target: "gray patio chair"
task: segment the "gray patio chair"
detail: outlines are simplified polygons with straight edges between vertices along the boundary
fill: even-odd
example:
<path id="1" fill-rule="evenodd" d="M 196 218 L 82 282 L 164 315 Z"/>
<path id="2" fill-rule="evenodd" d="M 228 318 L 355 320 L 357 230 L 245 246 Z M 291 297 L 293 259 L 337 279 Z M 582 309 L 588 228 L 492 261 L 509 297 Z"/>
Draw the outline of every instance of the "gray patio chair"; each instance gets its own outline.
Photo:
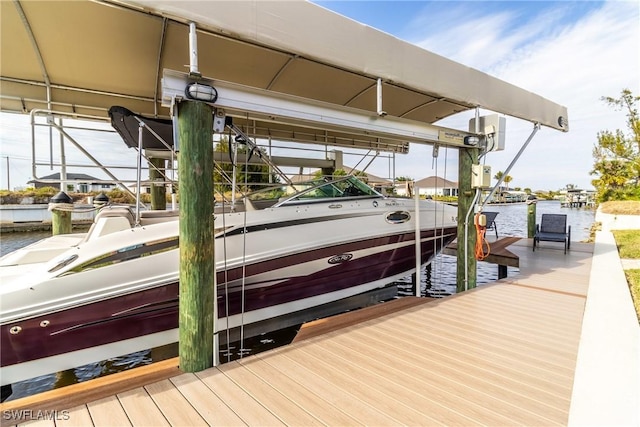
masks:
<path id="1" fill-rule="evenodd" d="M 495 231 L 496 239 L 498 238 L 498 233 L 497 226 L 495 223 L 495 219 L 499 212 L 489 212 L 483 211 L 482 213 L 485 215 L 486 219 L 486 230 L 491 230 Z"/>
<path id="2" fill-rule="evenodd" d="M 539 246 L 540 241 L 560 242 L 564 243 L 564 254 L 570 248 L 571 230 L 571 225 L 567 226 L 567 215 L 563 214 L 542 214 L 541 219 L 541 223 L 536 225 L 533 241 L 533 251 L 535 251 L 537 245 Z"/>

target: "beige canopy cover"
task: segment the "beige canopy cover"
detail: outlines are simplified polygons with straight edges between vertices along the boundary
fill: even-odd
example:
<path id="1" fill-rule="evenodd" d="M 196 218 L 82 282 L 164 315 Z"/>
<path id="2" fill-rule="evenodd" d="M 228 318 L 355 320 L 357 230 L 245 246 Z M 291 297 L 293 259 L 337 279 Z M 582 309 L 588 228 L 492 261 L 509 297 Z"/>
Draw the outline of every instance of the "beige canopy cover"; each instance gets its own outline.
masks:
<path id="1" fill-rule="evenodd" d="M 377 80 L 382 79 L 383 107 L 387 115 L 429 125 L 458 112 L 479 107 L 523 119 L 563 131 L 568 131 L 567 109 L 542 97 L 473 69 L 449 60 L 375 29 L 346 18 L 309 2 L 299 1 L 138 1 L 0 1 L 0 110 L 28 112 L 35 108 L 104 116 L 110 106 L 121 105 L 140 114 L 167 117 L 169 111 L 160 104 L 163 68 L 189 72 L 188 22 L 195 22 L 198 29 L 199 71 L 203 76 L 331 104 L 373 113 L 377 112 Z M 370 140 L 359 138 L 360 145 L 395 151 L 407 151 L 406 141 L 386 140 L 387 146 L 376 146 L 382 139 L 372 136 Z M 322 138 L 322 129 L 307 130 L 305 139 Z M 286 130 L 292 138 L 299 129 L 279 123 L 280 131 Z M 258 123 L 269 134 L 268 123 Z"/>

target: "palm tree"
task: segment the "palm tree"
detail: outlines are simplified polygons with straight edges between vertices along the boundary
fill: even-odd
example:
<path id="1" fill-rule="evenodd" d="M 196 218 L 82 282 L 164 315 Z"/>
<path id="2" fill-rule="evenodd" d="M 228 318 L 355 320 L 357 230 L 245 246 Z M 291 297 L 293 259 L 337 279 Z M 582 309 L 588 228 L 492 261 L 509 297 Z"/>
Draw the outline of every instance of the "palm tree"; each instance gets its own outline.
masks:
<path id="1" fill-rule="evenodd" d="M 509 187 L 509 184 L 513 179 L 510 175 L 506 175 L 505 177 L 504 175 L 503 181 L 506 185 L 508 190 Z"/>

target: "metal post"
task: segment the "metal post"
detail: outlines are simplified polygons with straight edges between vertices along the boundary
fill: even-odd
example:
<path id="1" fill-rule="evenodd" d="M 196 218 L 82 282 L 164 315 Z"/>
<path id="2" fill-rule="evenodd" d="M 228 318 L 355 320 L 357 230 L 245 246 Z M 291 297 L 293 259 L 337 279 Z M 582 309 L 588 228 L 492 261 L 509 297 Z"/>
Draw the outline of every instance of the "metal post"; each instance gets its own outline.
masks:
<path id="1" fill-rule="evenodd" d="M 7 190 L 10 191 L 10 169 L 9 156 L 6 156 L 6 160 L 7 178 Z"/>
<path id="2" fill-rule="evenodd" d="M 189 39 L 190 61 L 190 74 L 199 74 L 198 67 L 197 37 L 196 24 L 193 22 L 189 24 Z"/>
<path id="3" fill-rule="evenodd" d="M 415 285 L 415 296 L 420 297 L 421 270 L 421 236 L 420 213 L 419 187 L 415 186 L 414 182 L 414 190 L 415 210 L 414 214 L 415 218 L 415 254 L 416 262 Z"/>
<path id="4" fill-rule="evenodd" d="M 540 124 L 535 122 L 533 131 L 523 145 L 514 158 L 505 171 L 502 176 L 494 186 L 489 194 L 482 203 L 482 207 L 483 206 L 490 201 L 492 197 L 510 171 L 526 148 L 540 128 Z"/>
<path id="5" fill-rule="evenodd" d="M 144 124 L 139 122 L 138 137 L 138 155 L 137 164 L 136 187 L 136 211 L 135 224 L 136 226 L 140 224 L 140 218 L 141 186 L 141 177 L 142 159 L 143 137 Z"/>
<path id="6" fill-rule="evenodd" d="M 67 176 L 66 161 L 66 157 L 64 143 L 64 135 L 60 132 L 60 159 L 61 165 L 60 180 L 60 191 L 67 191 L 66 184 Z M 59 118 L 59 124 L 60 128 L 63 128 L 63 118 Z"/>

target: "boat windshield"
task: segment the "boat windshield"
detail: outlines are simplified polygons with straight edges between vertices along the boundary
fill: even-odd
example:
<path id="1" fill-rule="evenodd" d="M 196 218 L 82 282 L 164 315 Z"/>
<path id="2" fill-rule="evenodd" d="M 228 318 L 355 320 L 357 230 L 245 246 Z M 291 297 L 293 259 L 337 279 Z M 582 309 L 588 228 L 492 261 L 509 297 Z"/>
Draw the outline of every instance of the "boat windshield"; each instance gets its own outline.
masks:
<path id="1" fill-rule="evenodd" d="M 313 202 L 329 201 L 336 198 L 381 198 L 384 196 L 353 176 L 347 176 L 336 179 L 323 178 L 289 185 L 283 184 L 282 186 L 272 187 L 250 194 L 246 197 L 254 204 L 263 204 L 268 201 L 276 201 L 271 205 L 274 207 Z"/>

